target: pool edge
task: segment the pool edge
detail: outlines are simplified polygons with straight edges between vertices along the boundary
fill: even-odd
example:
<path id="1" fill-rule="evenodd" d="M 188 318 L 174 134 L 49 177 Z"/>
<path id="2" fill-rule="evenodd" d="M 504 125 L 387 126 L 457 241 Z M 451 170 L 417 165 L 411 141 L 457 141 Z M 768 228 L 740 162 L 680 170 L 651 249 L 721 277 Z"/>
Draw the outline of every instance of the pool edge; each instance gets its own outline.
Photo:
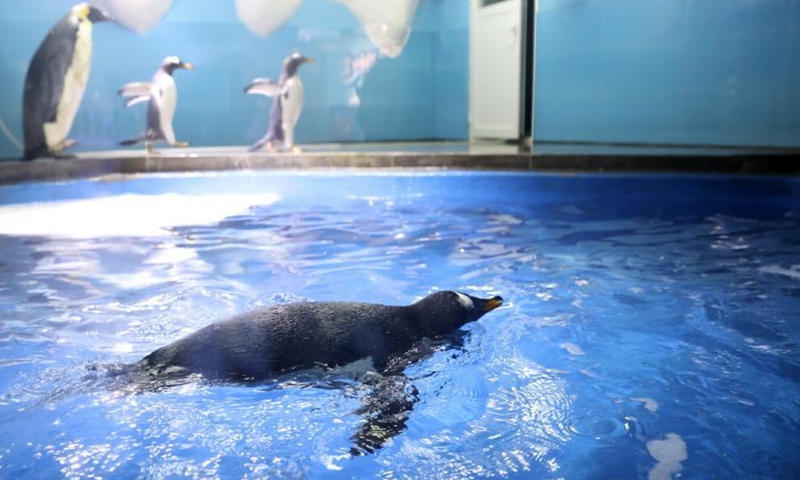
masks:
<path id="1" fill-rule="evenodd" d="M 9 161 L 0 163 L 0 184 L 11 184 L 41 181 L 61 181 L 117 174 L 140 174 L 144 173 L 287 169 L 307 170 L 314 169 L 433 169 L 531 171 L 577 173 L 628 172 L 778 175 L 800 175 L 800 154 L 751 154 L 723 156 L 676 155 L 566 154 L 490 153 L 394 153 L 336 152 L 331 153 L 273 154 L 228 153 L 222 154 L 166 154 L 148 157 L 140 155 L 104 158 L 100 156 L 83 157 L 61 160 L 42 159 L 31 162 Z"/>

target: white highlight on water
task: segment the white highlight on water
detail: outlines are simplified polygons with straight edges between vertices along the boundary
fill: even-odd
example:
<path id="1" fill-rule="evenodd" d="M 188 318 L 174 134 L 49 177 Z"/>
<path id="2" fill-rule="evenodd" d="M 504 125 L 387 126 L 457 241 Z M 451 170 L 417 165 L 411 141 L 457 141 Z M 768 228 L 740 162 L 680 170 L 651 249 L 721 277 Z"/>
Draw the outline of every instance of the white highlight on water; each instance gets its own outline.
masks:
<path id="1" fill-rule="evenodd" d="M 759 272 L 772 274 L 785 276 L 789 277 L 793 279 L 800 280 L 800 264 L 796 264 L 786 268 L 782 267 L 778 265 L 772 265 L 761 267 L 758 270 Z"/>
<path id="2" fill-rule="evenodd" d="M 0 234 L 26 236 L 47 236 L 85 239 L 103 237 L 153 237 L 169 235 L 169 227 L 212 224 L 230 216 L 245 212 L 249 207 L 273 204 L 281 198 L 273 193 L 258 194 L 183 195 L 168 193 L 159 195 L 126 194 L 112 197 L 22 204 L 0 207 Z"/>

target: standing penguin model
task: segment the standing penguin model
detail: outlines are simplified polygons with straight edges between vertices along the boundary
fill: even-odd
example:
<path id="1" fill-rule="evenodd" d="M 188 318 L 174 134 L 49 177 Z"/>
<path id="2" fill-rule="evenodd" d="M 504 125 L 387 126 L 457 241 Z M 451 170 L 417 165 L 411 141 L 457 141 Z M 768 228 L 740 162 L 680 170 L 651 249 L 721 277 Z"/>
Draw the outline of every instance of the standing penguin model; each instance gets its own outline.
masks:
<path id="1" fill-rule="evenodd" d="M 137 388 L 158 389 L 184 383 L 198 376 L 213 382 L 246 382 L 267 380 L 294 371 L 319 368 L 334 368 L 369 359 L 375 368 L 370 384 L 375 394 L 364 399 L 364 407 L 356 412 L 365 415 L 366 420 L 354 436 L 356 445 L 350 452 L 355 455 L 372 452 L 382 447 L 386 440 L 404 430 L 406 420 L 416 401 L 416 394 L 410 400 L 404 392 L 416 389 L 405 387 L 408 380 L 402 372 L 405 366 L 435 351 L 432 346 L 425 353 L 425 346 L 453 335 L 464 325 L 477 320 L 504 303 L 500 296 L 484 299 L 453 291 L 442 291 L 427 296 L 410 306 L 397 306 L 351 302 L 304 302 L 274 306 L 248 312 L 210 325 L 153 352 L 126 368 Z"/>
<path id="2" fill-rule="evenodd" d="M 271 107 L 268 131 L 263 138 L 250 147 L 249 151 L 254 151 L 260 149 L 266 144 L 270 151 L 275 151 L 274 142 L 284 141 L 284 147 L 295 152 L 300 152 L 294 145 L 294 128 L 302 111 L 304 95 L 303 86 L 297 71 L 302 64 L 314 62 L 314 59 L 295 53 L 284 59 L 281 75 L 278 82 L 265 78 L 258 78 L 245 88 L 245 92 L 249 94 L 259 94 L 275 98 Z"/>
<path id="3" fill-rule="evenodd" d="M 148 105 L 146 130 L 139 136 L 120 142 L 121 146 L 130 146 L 144 141 L 148 152 L 152 154 L 152 142 L 163 141 L 174 147 L 188 147 L 190 143 L 176 141 L 172 123 L 176 108 L 178 96 L 173 74 L 176 69 L 194 69 L 193 65 L 182 61 L 176 56 L 168 56 L 163 61 L 160 67 L 155 73 L 151 82 L 134 82 L 124 85 L 119 91 L 120 95 L 128 98 L 125 103 L 126 107 L 147 101 Z"/>
<path id="4" fill-rule="evenodd" d="M 41 157 L 64 157 L 63 150 L 74 145 L 75 141 L 67 138 L 81 103 L 91 69 L 93 23 L 110 20 L 103 12 L 84 2 L 73 7 L 67 15 L 52 28 L 32 58 L 26 75 L 23 98 L 23 125 L 25 144 L 23 160 L 31 160 Z"/>

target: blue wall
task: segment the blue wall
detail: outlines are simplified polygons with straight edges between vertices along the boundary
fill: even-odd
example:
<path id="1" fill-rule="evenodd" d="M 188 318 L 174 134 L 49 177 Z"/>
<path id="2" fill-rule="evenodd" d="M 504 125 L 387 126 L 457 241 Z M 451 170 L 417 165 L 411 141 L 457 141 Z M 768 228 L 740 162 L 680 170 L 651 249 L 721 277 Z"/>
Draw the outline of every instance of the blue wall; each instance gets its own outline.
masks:
<path id="1" fill-rule="evenodd" d="M 534 139 L 538 141 L 571 141 L 800 147 L 800 0 L 539 0 L 537 27 L 536 94 L 534 114 Z"/>
<path id="2" fill-rule="evenodd" d="M 193 146 L 248 145 L 265 133 L 270 98 L 246 95 L 241 90 L 256 76 L 278 77 L 283 57 L 296 50 L 319 60 L 300 69 L 306 89 L 304 112 L 295 135 L 299 144 L 324 142 L 441 139 L 465 139 L 467 135 L 468 29 L 468 2 L 461 0 L 421 0 L 405 50 L 397 59 L 379 58 L 370 71 L 353 86 L 343 81 L 343 64 L 349 59 L 375 52 L 359 23 L 344 6 L 325 0 L 306 0 L 293 19 L 267 37 L 259 37 L 245 28 L 237 17 L 233 0 L 178 0 L 162 22 L 142 36 L 110 23 L 95 26 L 93 68 L 84 100 L 70 136 L 81 143 L 74 151 L 114 148 L 117 142 L 139 133 L 144 128 L 145 108 L 142 104 L 126 110 L 116 92 L 123 83 L 149 79 L 164 57 L 173 53 L 196 65 L 197 70 L 176 72 L 180 100 L 174 123 L 177 139 L 190 141 Z M 28 62 L 46 33 L 76 2 L 69 0 L 38 0 L 25 2 L 0 1 L 0 116 L 18 138 L 22 138 L 21 121 L 22 90 Z M 21 153 L 0 133 L 0 158 L 18 157 Z M 349 104 L 355 90 L 361 100 L 358 107 Z"/>
<path id="3" fill-rule="evenodd" d="M 469 2 L 465 0 L 447 0 L 440 11 L 439 34 L 436 45 L 436 55 L 434 59 L 435 78 L 434 93 L 435 137 L 446 139 L 465 139 L 468 133 L 469 87 L 468 81 L 469 63 Z"/>

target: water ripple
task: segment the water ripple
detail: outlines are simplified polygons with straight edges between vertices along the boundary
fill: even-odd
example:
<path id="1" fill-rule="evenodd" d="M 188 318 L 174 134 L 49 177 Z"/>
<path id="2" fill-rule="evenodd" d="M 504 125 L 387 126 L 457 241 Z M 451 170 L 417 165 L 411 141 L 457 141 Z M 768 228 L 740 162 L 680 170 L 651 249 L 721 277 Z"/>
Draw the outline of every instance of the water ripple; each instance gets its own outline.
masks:
<path id="1" fill-rule="evenodd" d="M 393 175 L 249 174 L 168 179 L 155 177 L 117 182 L 27 186 L 29 199 L 83 194 L 75 188 L 141 192 L 175 188 L 243 191 L 235 210 L 212 208 L 148 230 L 148 237 L 87 235 L 106 230 L 95 225 L 73 238 L 38 235 L 0 236 L 0 467 L 7 477 L 228 478 L 638 478 L 658 464 L 647 448 L 669 438 L 685 438 L 687 457 L 680 462 L 684 478 L 747 478 L 756 475 L 790 479 L 796 462 L 800 378 L 796 247 L 800 244 L 796 186 L 784 180 L 758 180 L 761 195 L 742 195 L 714 179 L 630 177 L 427 174 Z M 481 295 L 503 295 L 506 305 L 470 326 L 462 346 L 443 346 L 405 371 L 419 395 L 405 430 L 375 455 L 350 459 L 351 437 L 364 419 L 355 414 L 370 387 L 347 378 L 295 375 L 256 387 L 187 384 L 163 392 L 134 395 L 108 389 L 91 366 L 132 362 L 161 345 L 219 319 L 254 307 L 306 300 L 358 300 L 405 304 L 433 290 L 453 288 Z M 254 192 L 279 191 L 280 200 L 245 209 Z"/>

